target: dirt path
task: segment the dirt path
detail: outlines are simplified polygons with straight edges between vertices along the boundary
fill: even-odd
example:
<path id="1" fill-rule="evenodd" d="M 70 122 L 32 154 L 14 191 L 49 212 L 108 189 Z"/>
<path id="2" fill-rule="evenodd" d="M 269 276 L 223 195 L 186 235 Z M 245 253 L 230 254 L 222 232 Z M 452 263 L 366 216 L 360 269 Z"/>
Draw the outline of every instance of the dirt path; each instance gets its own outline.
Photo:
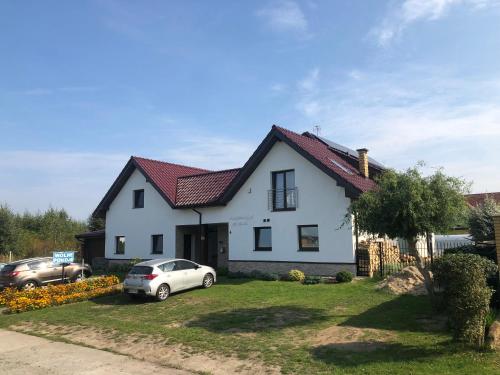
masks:
<path id="1" fill-rule="evenodd" d="M 0 330 L 0 372 L 4 374 L 17 375 L 31 374 L 36 375 L 45 375 L 49 374 L 58 375 L 78 374 L 89 375 L 129 374 L 138 375 L 162 374 L 171 375 L 184 375 L 193 374 L 187 371 L 168 368 L 151 363 L 130 358 L 125 356 L 104 351 L 80 346 L 61 342 L 55 342 L 42 338 L 5 330 Z"/>

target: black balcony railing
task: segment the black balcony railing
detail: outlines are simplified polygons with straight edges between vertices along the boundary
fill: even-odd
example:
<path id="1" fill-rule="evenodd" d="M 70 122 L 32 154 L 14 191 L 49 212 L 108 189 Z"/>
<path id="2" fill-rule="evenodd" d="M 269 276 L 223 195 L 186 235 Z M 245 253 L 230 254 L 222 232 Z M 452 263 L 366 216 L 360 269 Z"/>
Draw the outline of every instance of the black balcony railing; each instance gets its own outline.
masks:
<path id="1" fill-rule="evenodd" d="M 295 188 L 283 189 L 274 189 L 268 190 L 268 209 L 271 211 L 278 211 L 295 210 L 298 206 L 298 190 L 295 186 Z"/>

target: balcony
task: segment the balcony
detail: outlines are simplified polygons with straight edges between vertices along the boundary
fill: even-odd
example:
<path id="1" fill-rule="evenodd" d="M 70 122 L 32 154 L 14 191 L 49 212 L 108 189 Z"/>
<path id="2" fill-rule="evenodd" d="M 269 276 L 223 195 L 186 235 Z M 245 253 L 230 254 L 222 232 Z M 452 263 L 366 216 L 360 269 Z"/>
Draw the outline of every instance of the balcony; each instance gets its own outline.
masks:
<path id="1" fill-rule="evenodd" d="M 295 188 L 281 189 L 272 189 L 268 190 L 268 209 L 271 211 L 290 211 L 295 210 L 298 206 L 298 190 L 296 186 Z"/>

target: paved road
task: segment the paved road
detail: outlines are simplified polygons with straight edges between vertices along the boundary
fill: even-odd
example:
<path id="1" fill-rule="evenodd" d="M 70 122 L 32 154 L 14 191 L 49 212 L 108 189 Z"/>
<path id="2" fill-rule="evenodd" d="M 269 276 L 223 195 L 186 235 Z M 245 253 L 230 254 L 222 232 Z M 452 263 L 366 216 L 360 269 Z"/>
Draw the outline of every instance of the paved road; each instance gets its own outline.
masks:
<path id="1" fill-rule="evenodd" d="M 42 338 L 5 330 L 0 330 L 0 374 L 23 375 L 27 374 L 34 375 L 64 375 L 73 374 L 96 375 L 124 374 L 143 375 L 159 374 L 174 375 L 189 375 L 189 372 L 175 369 L 171 369 L 134 359 L 125 356 L 104 351 L 60 342 L 55 342 Z"/>

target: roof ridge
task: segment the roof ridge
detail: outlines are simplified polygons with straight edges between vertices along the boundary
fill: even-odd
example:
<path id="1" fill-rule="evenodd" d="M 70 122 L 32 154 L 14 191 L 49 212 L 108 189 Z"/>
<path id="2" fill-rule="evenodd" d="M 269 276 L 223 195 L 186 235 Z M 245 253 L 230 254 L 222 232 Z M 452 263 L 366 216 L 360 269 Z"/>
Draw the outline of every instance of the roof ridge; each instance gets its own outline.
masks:
<path id="1" fill-rule="evenodd" d="M 230 172 L 240 170 L 243 168 L 241 167 L 237 167 L 239 168 L 233 168 L 221 170 L 204 172 L 202 173 L 192 174 L 183 176 L 179 176 L 178 179 L 185 178 L 189 178 L 202 176 L 206 175 L 222 173 L 226 172 Z"/>
<path id="2" fill-rule="evenodd" d="M 138 156 L 132 155 L 131 158 L 136 159 L 140 159 L 144 160 L 149 161 L 176 166 L 185 168 L 196 169 L 203 171 L 206 171 L 202 173 L 206 173 L 213 172 L 213 171 L 203 168 L 190 166 L 183 164 L 169 162 L 160 160 L 154 159 Z"/>
<path id="3" fill-rule="evenodd" d="M 284 130 L 294 134 L 300 137 L 304 137 L 311 141 L 313 141 L 325 147 L 332 152 L 332 148 L 317 136 L 307 131 L 301 134 L 278 126 L 276 126 L 277 130 Z M 347 168 L 356 174 L 361 175 L 361 174 L 358 169 L 355 168 L 351 166 L 351 165 L 341 158 L 338 159 L 340 160 L 334 160 L 338 163 Z M 335 154 L 331 156 L 338 156 L 334 153 L 332 154 Z M 292 142 L 296 143 L 295 141 L 291 140 Z"/>

